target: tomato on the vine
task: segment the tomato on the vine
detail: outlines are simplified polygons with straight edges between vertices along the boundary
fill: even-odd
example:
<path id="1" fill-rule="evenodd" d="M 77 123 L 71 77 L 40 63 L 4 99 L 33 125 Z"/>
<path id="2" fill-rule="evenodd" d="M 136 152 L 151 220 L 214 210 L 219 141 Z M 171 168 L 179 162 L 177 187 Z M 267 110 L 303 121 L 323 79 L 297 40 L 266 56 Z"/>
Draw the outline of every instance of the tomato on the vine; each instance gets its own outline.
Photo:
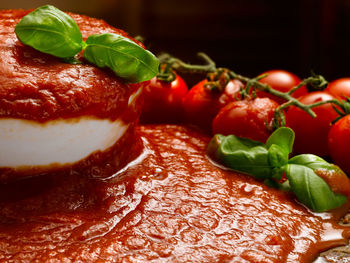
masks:
<path id="1" fill-rule="evenodd" d="M 312 109 L 318 117 L 314 118 L 301 109 L 295 106 L 291 106 L 287 111 L 286 119 L 287 125 L 295 131 L 295 140 L 294 149 L 296 153 L 310 153 L 322 156 L 328 156 L 328 149 L 327 144 L 329 131 L 331 127 L 331 122 L 337 118 L 338 114 L 333 108 L 331 103 L 327 103 L 316 107 Z M 330 100 L 334 99 L 334 96 L 326 92 L 320 91 L 315 91 L 299 98 L 300 102 L 306 105 L 309 105 L 318 102 Z"/>
<path id="2" fill-rule="evenodd" d="M 340 78 L 329 83 L 325 91 L 337 97 L 337 98 L 346 99 L 346 97 L 350 97 L 350 78 Z"/>
<path id="3" fill-rule="evenodd" d="M 343 117 L 332 126 L 329 132 L 328 139 L 328 145 L 331 157 L 334 162 L 349 175 L 350 173 L 350 164 L 349 160 L 350 152 L 350 114 Z"/>
<path id="4" fill-rule="evenodd" d="M 228 103 L 235 100 L 240 97 L 239 92 L 244 86 L 242 82 L 238 80 L 230 80 L 226 85 L 222 91 L 215 89 L 211 89 L 205 86 L 209 81 L 206 79 L 201 81 L 191 88 L 185 98 L 183 102 L 185 113 L 189 123 L 196 125 L 208 132 L 212 131 L 211 130 L 211 124 L 213 119 L 220 109 Z"/>
<path id="5" fill-rule="evenodd" d="M 212 125 L 213 133 L 227 135 L 232 134 L 241 137 L 243 137 L 258 141 L 265 142 L 273 130 L 272 125 L 274 118 L 274 114 L 279 105 L 278 103 L 268 98 L 256 98 L 254 99 L 246 99 L 244 100 L 231 102 L 221 109 L 213 121 Z"/>
<path id="6" fill-rule="evenodd" d="M 144 104 L 142 113 L 140 119 L 143 122 L 175 122 L 179 121 L 183 119 L 183 114 L 182 101 L 188 92 L 188 88 L 185 82 L 178 74 L 174 73 L 176 78 L 170 82 L 163 81 L 155 77 L 151 79 L 148 85 L 146 85 L 143 91 L 144 100 Z"/>
<path id="7" fill-rule="evenodd" d="M 299 77 L 292 73 L 284 70 L 268 70 L 260 75 L 268 75 L 258 81 L 265 84 L 267 84 L 274 89 L 283 92 L 287 92 L 294 87 L 300 84 L 301 80 Z M 257 91 L 257 97 L 267 97 L 274 100 L 280 104 L 287 102 L 283 99 L 278 97 L 262 91 Z M 296 98 L 307 94 L 308 92 L 307 87 L 303 86 L 299 88 L 299 89 L 292 93 L 292 96 Z"/>

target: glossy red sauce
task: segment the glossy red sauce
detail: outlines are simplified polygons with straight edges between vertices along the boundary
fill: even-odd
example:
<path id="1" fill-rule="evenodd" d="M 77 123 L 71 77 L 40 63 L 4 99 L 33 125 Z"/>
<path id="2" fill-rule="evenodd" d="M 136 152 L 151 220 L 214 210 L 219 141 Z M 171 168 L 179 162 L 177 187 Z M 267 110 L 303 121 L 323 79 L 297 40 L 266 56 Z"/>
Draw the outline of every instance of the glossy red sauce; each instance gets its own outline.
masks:
<path id="1" fill-rule="evenodd" d="M 28 11 L 20 10 L 0 10 L 0 117 L 9 117 L 36 120 L 43 122 L 51 119 L 75 117 L 85 115 L 91 115 L 103 118 L 116 119 L 127 110 L 129 96 L 138 89 L 141 84 L 126 84 L 112 72 L 108 70 L 103 70 L 89 64 L 73 65 L 62 62 L 59 58 L 44 54 L 20 43 L 14 32 L 15 26 Z M 126 33 L 109 25 L 104 21 L 76 14 L 70 14 L 77 23 L 82 32 L 84 39 L 91 34 L 110 32 L 119 34 L 128 37 Z"/>
<path id="2" fill-rule="evenodd" d="M 112 177 L 104 178 L 103 166 L 99 168 L 100 172 L 94 176 L 76 172 L 62 172 L 20 181 L 0 187 L 0 261 L 16 261 L 57 262 L 145 262 L 153 260 L 160 262 L 310 262 L 322 251 L 332 246 L 345 244 L 350 232 L 336 223 L 339 217 L 336 213 L 318 215 L 310 212 L 294 200 L 293 196 L 270 188 L 248 176 L 220 169 L 212 164 L 205 155 L 206 146 L 210 138 L 184 126 L 158 125 L 156 126 L 139 126 L 136 131 L 140 136 L 139 144 L 135 143 L 133 153 L 140 153 L 139 157 Z"/>

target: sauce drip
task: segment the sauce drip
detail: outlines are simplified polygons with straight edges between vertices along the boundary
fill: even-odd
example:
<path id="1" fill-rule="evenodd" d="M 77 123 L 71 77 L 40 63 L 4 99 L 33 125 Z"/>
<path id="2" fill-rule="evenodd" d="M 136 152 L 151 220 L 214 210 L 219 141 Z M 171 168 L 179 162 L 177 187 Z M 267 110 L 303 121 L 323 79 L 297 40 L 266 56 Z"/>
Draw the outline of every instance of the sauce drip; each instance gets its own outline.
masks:
<path id="1" fill-rule="evenodd" d="M 211 164 L 205 155 L 206 146 L 210 138 L 183 126 L 160 125 L 138 126 L 137 132 L 141 137 L 143 152 L 139 158 L 110 178 L 92 178 L 78 173 L 58 172 L 50 176 L 32 178 L 0 186 L 0 261 L 16 260 L 57 261 L 143 262 L 154 260 L 161 262 L 309 262 L 316 258 L 320 251 L 336 246 L 346 244 L 350 229 L 337 224 L 341 211 L 324 214 L 315 214 L 298 204 L 291 195 L 268 187 L 250 177 L 221 169 Z"/>

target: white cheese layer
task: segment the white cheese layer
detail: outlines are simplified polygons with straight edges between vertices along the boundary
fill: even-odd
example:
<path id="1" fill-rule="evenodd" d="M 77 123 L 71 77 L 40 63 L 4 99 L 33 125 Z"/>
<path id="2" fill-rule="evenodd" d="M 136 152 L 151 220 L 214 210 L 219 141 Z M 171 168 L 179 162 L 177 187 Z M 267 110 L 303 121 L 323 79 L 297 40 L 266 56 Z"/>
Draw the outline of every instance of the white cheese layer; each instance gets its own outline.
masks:
<path id="1" fill-rule="evenodd" d="M 119 120 L 113 121 L 88 117 L 78 117 L 80 118 L 64 119 L 50 121 L 43 124 L 33 121 L 7 118 L 5 119 L 0 119 L 0 167 L 9 167 L 14 168 L 22 166 L 43 166 L 53 164 L 63 165 L 77 162 L 85 158 L 95 151 L 104 151 L 113 145 L 120 139 L 127 129 L 128 125 Z"/>

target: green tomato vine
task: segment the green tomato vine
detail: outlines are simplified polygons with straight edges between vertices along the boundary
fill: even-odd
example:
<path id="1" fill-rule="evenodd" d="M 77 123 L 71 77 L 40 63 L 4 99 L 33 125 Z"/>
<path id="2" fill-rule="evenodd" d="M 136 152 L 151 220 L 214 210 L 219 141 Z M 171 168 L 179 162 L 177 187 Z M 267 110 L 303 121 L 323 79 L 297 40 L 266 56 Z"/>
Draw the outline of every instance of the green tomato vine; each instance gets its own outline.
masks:
<path id="1" fill-rule="evenodd" d="M 215 62 L 210 57 L 203 53 L 198 53 L 198 57 L 204 61 L 204 65 L 195 65 L 183 62 L 183 61 L 168 54 L 162 54 L 159 58 L 160 61 L 169 65 L 174 70 L 179 72 L 202 73 L 206 73 L 209 81 L 205 86 L 211 90 L 223 90 L 229 81 L 235 79 L 240 81 L 246 85 L 241 91 L 241 98 L 256 97 L 256 90 L 264 91 L 280 98 L 283 98 L 286 102 L 282 104 L 276 109 L 273 127 L 275 130 L 276 128 L 286 126 L 286 121 L 284 111 L 291 106 L 295 106 L 301 109 L 313 117 L 316 117 L 316 113 L 312 109 L 323 104 L 331 103 L 334 109 L 339 115 L 333 122 L 335 122 L 344 116 L 350 113 L 350 97 L 345 101 L 340 101 L 336 99 L 322 101 L 307 105 L 302 103 L 291 95 L 303 86 L 310 86 L 314 89 L 319 90 L 323 89 L 329 84 L 323 76 L 314 74 L 311 76 L 304 79 L 296 86 L 291 89 L 287 92 L 281 92 L 264 83 L 259 82 L 260 79 L 266 77 L 266 75 L 262 75 L 254 78 L 251 78 L 238 74 L 231 70 L 224 68 L 217 68 Z"/>

